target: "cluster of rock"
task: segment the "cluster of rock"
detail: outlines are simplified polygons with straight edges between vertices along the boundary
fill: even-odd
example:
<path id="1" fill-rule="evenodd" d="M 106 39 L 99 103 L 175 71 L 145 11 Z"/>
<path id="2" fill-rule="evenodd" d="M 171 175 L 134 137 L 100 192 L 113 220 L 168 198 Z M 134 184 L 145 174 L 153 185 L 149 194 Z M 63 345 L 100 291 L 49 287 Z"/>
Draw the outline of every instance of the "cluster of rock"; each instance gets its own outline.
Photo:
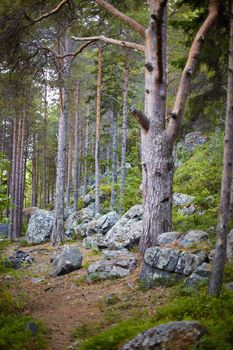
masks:
<path id="1" fill-rule="evenodd" d="M 156 279 L 161 278 L 178 280 L 184 277 L 188 277 L 187 282 L 188 285 L 193 285 L 199 282 L 205 281 L 208 277 L 210 272 L 209 258 L 207 250 L 202 247 L 207 248 L 209 245 L 208 234 L 202 231 L 194 231 L 196 230 L 183 234 L 176 232 L 169 232 L 161 234 L 158 238 L 157 246 L 149 248 L 146 250 L 144 258 L 144 264 L 140 276 L 140 278 L 146 285 L 151 286 Z"/>
<path id="2" fill-rule="evenodd" d="M 55 277 L 61 275 L 67 274 L 80 268 L 81 268 L 82 264 L 82 260 L 83 258 L 81 252 L 74 246 L 70 245 L 66 245 L 59 249 L 60 250 L 56 256 L 51 258 L 52 268 L 52 276 Z"/>
<path id="3" fill-rule="evenodd" d="M 102 279 L 124 277 L 128 275 L 136 268 L 137 264 L 136 260 L 133 254 L 126 249 L 125 249 L 115 251 L 113 250 L 103 250 L 103 259 L 94 263 L 88 267 L 88 279 L 92 280 L 95 279 Z"/>
<path id="4" fill-rule="evenodd" d="M 34 260 L 34 258 L 32 257 L 27 253 L 23 251 L 18 250 L 14 252 L 12 256 L 8 257 L 8 258 L 5 264 L 6 265 L 8 266 L 10 262 L 10 266 L 14 269 L 18 269 L 22 267 L 23 266 L 32 264 Z"/>

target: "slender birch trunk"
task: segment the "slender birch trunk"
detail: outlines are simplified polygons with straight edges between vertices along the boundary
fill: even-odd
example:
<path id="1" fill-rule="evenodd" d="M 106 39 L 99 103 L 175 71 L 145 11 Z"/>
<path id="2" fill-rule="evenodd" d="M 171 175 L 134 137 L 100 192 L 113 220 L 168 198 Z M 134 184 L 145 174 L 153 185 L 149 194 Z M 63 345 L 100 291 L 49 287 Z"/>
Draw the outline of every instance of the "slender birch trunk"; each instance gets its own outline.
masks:
<path id="1" fill-rule="evenodd" d="M 124 204 L 123 206 L 124 200 L 125 181 L 126 171 L 126 160 L 127 142 L 127 138 L 128 128 L 127 123 L 128 101 L 128 86 L 129 72 L 129 68 L 128 55 L 126 54 L 125 58 L 124 79 L 124 86 L 123 101 L 122 122 L 122 142 L 121 163 L 121 177 L 120 198 L 120 209 L 119 207 L 120 214 L 122 214 L 124 210 Z"/>
<path id="2" fill-rule="evenodd" d="M 220 208 L 217 229 L 217 239 L 213 266 L 210 279 L 209 288 L 209 294 L 214 296 L 219 295 L 221 289 L 225 262 L 226 258 L 226 245 L 227 241 L 228 225 L 230 213 L 231 186 L 232 184 L 233 158 L 233 1 L 231 0 L 229 2 L 230 13 L 229 17 L 230 21 L 229 50 L 228 75 L 227 105 L 225 127 L 224 146 L 223 165 L 222 178 L 221 193 Z"/>
<path id="3" fill-rule="evenodd" d="M 80 82 L 78 82 L 77 85 L 76 97 L 77 103 L 75 118 L 75 131 L 74 129 L 75 141 L 74 160 L 74 210 L 77 211 L 78 209 L 79 188 L 79 151 L 80 153 L 79 146 L 79 135 L 80 109 L 80 92 L 81 94 L 80 87 Z"/>
<path id="4" fill-rule="evenodd" d="M 100 127 L 101 105 L 101 90 L 102 58 L 102 49 L 100 46 L 98 49 L 98 67 L 97 86 L 97 90 L 96 111 L 96 132 L 95 153 L 95 212 L 96 214 L 100 213 L 100 193 L 99 189 L 100 181 L 99 157 L 100 151 Z"/>

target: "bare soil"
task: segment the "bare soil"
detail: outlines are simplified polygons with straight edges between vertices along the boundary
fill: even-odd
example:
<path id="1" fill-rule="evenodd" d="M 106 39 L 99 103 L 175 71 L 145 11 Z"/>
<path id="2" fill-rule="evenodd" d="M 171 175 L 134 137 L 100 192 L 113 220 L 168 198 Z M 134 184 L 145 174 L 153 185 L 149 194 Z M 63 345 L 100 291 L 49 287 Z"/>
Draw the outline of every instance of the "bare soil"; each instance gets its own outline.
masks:
<path id="1" fill-rule="evenodd" d="M 43 320 L 49 330 L 49 342 L 47 350 L 66 350 L 72 342 L 72 332 L 79 327 L 90 323 L 98 325 L 103 329 L 119 321 L 134 317 L 139 314 L 153 315 L 156 311 L 156 306 L 163 304 L 167 301 L 169 294 L 169 288 L 157 287 L 151 290 L 145 291 L 140 288 L 138 281 L 138 277 L 142 262 L 139 254 L 135 254 L 138 262 L 138 266 L 132 274 L 121 279 L 109 280 L 88 283 L 85 279 L 88 265 L 93 262 L 101 259 L 101 255 L 93 251 L 84 249 L 79 242 L 74 244 L 82 251 L 83 257 L 83 268 L 66 275 L 55 278 L 50 276 L 50 258 L 56 253 L 55 249 L 49 244 L 37 246 L 20 248 L 16 245 L 10 246 L 5 253 L 9 256 L 15 249 L 20 249 L 30 254 L 36 260 L 31 266 L 21 269 L 20 275 L 12 285 L 15 293 L 23 293 L 26 303 L 24 313 Z M 117 296 L 118 302 L 112 306 L 108 304 L 107 300 L 110 293 Z"/>

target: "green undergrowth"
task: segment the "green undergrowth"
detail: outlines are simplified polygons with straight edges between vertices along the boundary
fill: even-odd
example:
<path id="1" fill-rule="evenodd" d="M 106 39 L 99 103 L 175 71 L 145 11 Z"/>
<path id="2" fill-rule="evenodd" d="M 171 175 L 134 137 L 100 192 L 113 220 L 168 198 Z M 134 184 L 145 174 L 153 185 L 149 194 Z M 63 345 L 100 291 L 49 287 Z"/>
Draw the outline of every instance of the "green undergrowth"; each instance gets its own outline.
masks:
<path id="1" fill-rule="evenodd" d="M 182 282 L 171 289 L 171 295 L 170 300 L 166 305 L 157 307 L 155 315 L 151 317 L 147 314 L 139 315 L 128 320 L 119 322 L 114 319 L 112 324 L 105 324 L 96 322 L 84 325 L 78 328 L 72 335 L 77 339 L 79 344 L 76 348 L 78 350 L 119 350 L 124 343 L 133 338 L 141 332 L 149 328 L 165 323 L 182 320 L 194 320 L 200 322 L 206 329 L 206 333 L 198 346 L 198 350 L 232 350 L 233 338 L 233 292 L 228 290 L 224 287 L 221 295 L 217 298 L 207 296 L 207 285 L 194 289 L 188 287 Z M 233 266 L 228 266 L 226 271 L 227 279 L 233 279 Z"/>
<path id="2" fill-rule="evenodd" d="M 47 332 L 45 327 L 40 320 L 36 320 L 29 316 L 24 316 L 24 308 L 28 302 L 28 296 L 23 293 L 19 293 L 17 289 L 16 281 L 14 277 L 17 276 L 18 271 L 13 270 L 10 265 L 6 266 L 4 263 L 5 259 L 3 255 L 5 249 L 9 242 L 1 242 L 0 247 L 0 350 L 41 350 L 46 348 L 46 336 Z M 11 276 L 9 281 L 6 280 L 7 275 Z"/>

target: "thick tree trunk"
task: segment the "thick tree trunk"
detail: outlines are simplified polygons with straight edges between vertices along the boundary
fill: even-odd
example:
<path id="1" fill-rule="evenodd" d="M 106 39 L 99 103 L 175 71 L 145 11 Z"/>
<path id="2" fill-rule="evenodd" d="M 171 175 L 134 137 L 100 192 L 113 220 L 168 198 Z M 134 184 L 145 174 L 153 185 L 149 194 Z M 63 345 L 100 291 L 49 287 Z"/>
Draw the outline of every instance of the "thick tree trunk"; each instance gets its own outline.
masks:
<path id="1" fill-rule="evenodd" d="M 142 129 L 141 135 L 142 149 L 142 173 L 143 177 L 142 184 L 144 212 L 143 219 L 143 234 L 140 241 L 140 250 L 143 255 L 147 247 L 156 245 L 157 238 L 160 233 L 172 230 L 172 190 L 173 170 L 172 147 L 168 141 L 165 130 L 166 96 L 166 9 L 163 15 L 160 43 L 156 41 L 156 26 L 152 18 L 150 27 L 146 31 L 145 62 L 145 114 L 149 121 L 149 130 Z M 155 2 L 151 2 L 151 15 L 153 15 Z M 159 48 L 161 51 L 160 63 L 157 56 Z M 160 48 L 155 46 L 160 44 Z"/>
<path id="2" fill-rule="evenodd" d="M 118 176 L 117 176 L 118 156 L 118 140 L 117 123 L 118 115 L 117 108 L 117 104 L 118 103 L 114 102 L 113 110 L 112 125 L 112 185 L 111 196 L 110 209 L 113 210 L 115 209 L 117 197 L 117 180 Z"/>
<path id="3" fill-rule="evenodd" d="M 122 142 L 121 163 L 121 177 L 120 198 L 120 206 L 119 210 L 121 215 L 124 210 L 124 204 L 123 206 L 124 200 L 125 179 L 126 173 L 126 160 L 127 142 L 127 138 L 128 128 L 127 123 L 128 101 L 128 90 L 129 68 L 128 57 L 127 53 L 125 59 L 124 80 L 124 88 L 123 101 L 122 122 Z"/>
<path id="4" fill-rule="evenodd" d="M 219 295 L 221 289 L 226 255 L 226 248 L 228 228 L 228 224 L 230 213 L 230 207 L 231 189 L 232 181 L 233 159 L 233 1 L 230 0 L 230 44 L 229 53 L 228 76 L 227 105 L 225 128 L 224 146 L 223 165 L 220 207 L 217 229 L 217 241 L 215 249 L 215 254 L 213 268 L 212 268 L 209 286 L 209 295 Z"/>
<path id="5" fill-rule="evenodd" d="M 74 133 L 75 137 L 75 144 L 74 163 L 74 210 L 77 211 L 78 209 L 79 186 L 79 127 L 80 115 L 79 117 L 80 109 L 80 82 L 78 82 L 77 85 L 77 89 L 76 96 L 77 104 L 75 118 L 75 129 Z"/>
<path id="6" fill-rule="evenodd" d="M 99 157 L 100 149 L 100 127 L 101 105 L 101 89 L 102 59 L 102 49 L 100 46 L 98 49 L 98 67 L 97 86 L 97 90 L 96 111 L 96 131 L 95 152 L 95 212 L 97 215 L 100 211 L 100 194 L 99 190 L 100 180 Z"/>

